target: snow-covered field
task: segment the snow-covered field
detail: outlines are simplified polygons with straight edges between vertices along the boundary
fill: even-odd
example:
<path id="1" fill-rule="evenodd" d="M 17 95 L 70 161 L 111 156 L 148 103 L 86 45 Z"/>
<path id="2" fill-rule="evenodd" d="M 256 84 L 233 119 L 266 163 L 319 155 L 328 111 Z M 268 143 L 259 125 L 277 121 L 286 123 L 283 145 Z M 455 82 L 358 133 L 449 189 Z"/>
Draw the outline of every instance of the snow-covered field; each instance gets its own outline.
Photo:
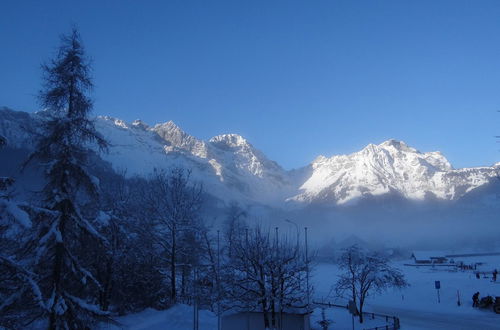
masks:
<path id="1" fill-rule="evenodd" d="M 159 311 L 152 309 L 147 309 L 139 313 L 117 318 L 116 319 L 122 326 L 118 326 L 105 324 L 100 327 L 100 330 L 116 330 L 120 329 L 137 330 L 193 330 L 193 310 L 192 306 L 182 305 L 177 305 L 167 310 Z M 217 317 L 213 313 L 203 310 L 199 310 L 199 330 L 212 330 L 217 329 Z"/>
<path id="2" fill-rule="evenodd" d="M 419 267 L 405 266 L 405 264 L 413 262 L 409 260 L 393 263 L 403 271 L 410 286 L 401 290 L 391 290 L 381 295 L 368 298 L 365 311 L 393 315 L 400 318 L 402 330 L 425 329 L 465 329 L 469 330 L 480 329 L 500 329 L 500 314 L 496 314 L 491 310 L 484 310 L 472 308 L 472 295 L 478 290 L 482 297 L 489 295 L 500 296 L 500 282 L 492 282 L 490 270 L 500 269 L 500 256 L 491 257 L 477 257 L 455 258 L 455 261 L 463 260 L 467 264 L 478 262 L 484 262 L 477 270 L 488 272 L 487 278 L 476 279 L 472 270 L 464 271 L 455 271 L 450 267 L 434 267 L 429 266 Z M 342 299 L 336 299 L 331 292 L 331 286 L 336 280 L 338 269 L 334 264 L 321 264 L 316 267 L 314 276 L 315 290 L 315 296 L 332 302 L 343 303 Z M 439 304 L 434 281 L 440 281 L 441 285 Z M 351 325 L 342 324 L 334 329 L 351 329 Z M 333 317 L 335 321 L 335 314 L 341 314 L 346 312 L 338 309 Z M 457 305 L 458 293 L 460 294 L 461 306 Z"/>
<path id="3" fill-rule="evenodd" d="M 410 286 L 401 290 L 391 290 L 380 295 L 369 297 L 364 311 L 397 316 L 401 320 L 401 330 L 449 329 L 454 330 L 500 329 L 500 314 L 496 314 L 491 310 L 476 309 L 472 307 L 472 295 L 478 290 L 482 297 L 487 295 L 500 296 L 500 282 L 493 282 L 490 273 L 493 269 L 500 269 L 500 256 L 455 258 L 455 261 L 462 261 L 466 264 L 485 263 L 477 269 L 487 273 L 488 278 L 476 278 L 473 271 L 456 271 L 451 267 L 434 267 L 429 266 L 415 267 L 403 265 L 413 261 L 407 260 L 392 263 L 404 272 Z M 140 313 L 118 318 L 123 327 L 104 325 L 101 329 L 168 330 L 186 330 L 193 329 L 193 311 L 191 306 L 179 305 L 165 311 L 146 310 Z M 324 263 L 316 266 L 312 278 L 315 287 L 314 302 L 322 300 L 344 305 L 346 300 L 336 297 L 331 289 L 336 281 L 339 270 L 336 265 Z M 329 328 L 337 330 L 352 329 L 352 317 L 345 308 L 326 308 L 326 318 L 333 322 Z M 217 317 L 208 311 L 200 311 L 200 330 L 210 330 L 217 329 Z M 368 318 L 365 323 L 359 324 L 355 318 L 355 329 L 366 329 L 385 325 L 385 321 L 377 317 L 374 321 Z M 321 318 L 321 308 L 316 308 L 310 321 L 313 329 L 320 329 L 318 322 Z M 435 281 L 441 281 L 440 300 L 438 304 L 437 293 L 434 285 Z M 460 306 L 456 303 L 460 294 Z"/>

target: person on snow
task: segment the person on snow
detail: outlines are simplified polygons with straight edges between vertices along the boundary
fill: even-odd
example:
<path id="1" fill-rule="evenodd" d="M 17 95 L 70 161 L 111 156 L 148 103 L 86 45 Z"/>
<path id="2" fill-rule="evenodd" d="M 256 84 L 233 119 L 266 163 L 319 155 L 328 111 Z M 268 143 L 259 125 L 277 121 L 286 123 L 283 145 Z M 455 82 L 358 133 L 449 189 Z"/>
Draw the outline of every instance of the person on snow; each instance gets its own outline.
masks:
<path id="1" fill-rule="evenodd" d="M 474 294 L 472 298 L 473 302 L 473 307 L 479 307 L 479 297 L 480 293 L 479 292 L 477 292 L 475 293 Z"/>

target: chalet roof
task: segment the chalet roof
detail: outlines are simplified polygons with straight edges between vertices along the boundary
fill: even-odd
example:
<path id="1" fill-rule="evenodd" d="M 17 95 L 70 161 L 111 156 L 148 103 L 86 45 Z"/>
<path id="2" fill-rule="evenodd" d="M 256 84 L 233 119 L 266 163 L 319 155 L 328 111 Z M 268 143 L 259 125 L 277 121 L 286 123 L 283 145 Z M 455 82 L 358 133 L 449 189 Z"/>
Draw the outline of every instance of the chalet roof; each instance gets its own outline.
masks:
<path id="1" fill-rule="evenodd" d="M 428 260 L 445 258 L 446 260 L 446 257 L 444 253 L 439 251 L 414 251 L 412 255 L 416 260 Z"/>

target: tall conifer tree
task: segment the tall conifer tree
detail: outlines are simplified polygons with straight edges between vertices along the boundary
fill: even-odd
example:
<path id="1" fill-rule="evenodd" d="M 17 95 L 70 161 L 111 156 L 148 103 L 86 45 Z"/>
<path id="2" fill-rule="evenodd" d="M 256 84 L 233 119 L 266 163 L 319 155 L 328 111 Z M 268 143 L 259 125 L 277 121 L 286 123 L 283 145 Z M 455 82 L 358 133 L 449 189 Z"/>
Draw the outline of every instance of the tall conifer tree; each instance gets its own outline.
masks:
<path id="1" fill-rule="evenodd" d="M 55 59 L 42 66 L 44 84 L 39 96 L 41 105 L 45 108 L 48 117 L 45 122 L 43 135 L 29 161 L 40 160 L 46 167 L 46 183 L 43 190 L 44 207 L 52 211 L 52 216 L 43 217 L 38 223 L 38 236 L 36 240 L 36 270 L 40 279 L 40 286 L 45 299 L 45 314 L 49 319 L 48 329 L 82 329 L 89 326 L 89 321 L 104 315 L 94 304 L 91 293 L 100 289 L 100 285 L 84 263 L 90 257 L 85 255 L 85 247 L 97 240 L 104 240 L 94 228 L 89 220 L 82 214 L 81 205 L 95 200 L 98 191 L 97 180 L 87 171 L 86 166 L 90 143 L 96 143 L 101 150 L 106 149 L 107 143 L 96 130 L 93 122 L 89 117 L 92 107 L 92 101 L 88 95 L 93 86 L 90 76 L 90 65 L 84 51 L 78 31 L 74 28 L 71 33 L 61 37 L 61 45 Z"/>

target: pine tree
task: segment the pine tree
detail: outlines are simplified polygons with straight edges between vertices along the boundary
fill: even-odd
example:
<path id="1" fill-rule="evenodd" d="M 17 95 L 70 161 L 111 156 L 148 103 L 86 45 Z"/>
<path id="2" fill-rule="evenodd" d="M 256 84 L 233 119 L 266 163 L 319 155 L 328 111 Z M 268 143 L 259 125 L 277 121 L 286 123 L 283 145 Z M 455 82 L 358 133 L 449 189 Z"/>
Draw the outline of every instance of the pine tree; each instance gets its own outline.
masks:
<path id="1" fill-rule="evenodd" d="M 44 134 L 28 161 L 39 160 L 46 166 L 46 183 L 43 190 L 44 207 L 52 211 L 52 216 L 48 216 L 37 222 L 36 259 L 35 269 L 40 279 L 40 286 L 45 299 L 45 316 L 49 319 L 48 329 L 81 329 L 89 326 L 89 321 L 106 314 L 94 305 L 95 300 L 89 299 L 93 290 L 100 290 L 100 285 L 84 263 L 90 257 L 85 255 L 85 246 L 104 240 L 84 214 L 81 207 L 85 203 L 89 204 L 96 199 L 98 190 L 97 181 L 86 169 L 90 143 L 96 143 L 101 150 L 106 149 L 107 143 L 96 130 L 93 121 L 88 118 L 93 104 L 88 95 L 93 86 L 90 76 L 90 65 L 84 51 L 78 31 L 74 28 L 70 34 L 61 37 L 61 44 L 57 56 L 49 63 L 42 66 L 44 85 L 39 95 L 41 104 L 46 110 L 48 118 L 43 126 Z"/>
<path id="2" fill-rule="evenodd" d="M 14 179 L 7 177 L 0 177 L 0 328 L 4 327 L 9 329 L 20 328 L 27 323 L 26 321 L 31 316 L 30 312 L 43 304 L 38 285 L 37 286 L 35 275 L 27 268 L 22 251 L 19 247 L 25 245 L 28 240 L 31 226 L 31 221 L 28 211 L 32 211 L 25 203 L 21 206 L 19 202 L 12 199 L 11 187 L 14 183 Z M 6 144 L 6 140 L 0 135 L 0 149 Z"/>

